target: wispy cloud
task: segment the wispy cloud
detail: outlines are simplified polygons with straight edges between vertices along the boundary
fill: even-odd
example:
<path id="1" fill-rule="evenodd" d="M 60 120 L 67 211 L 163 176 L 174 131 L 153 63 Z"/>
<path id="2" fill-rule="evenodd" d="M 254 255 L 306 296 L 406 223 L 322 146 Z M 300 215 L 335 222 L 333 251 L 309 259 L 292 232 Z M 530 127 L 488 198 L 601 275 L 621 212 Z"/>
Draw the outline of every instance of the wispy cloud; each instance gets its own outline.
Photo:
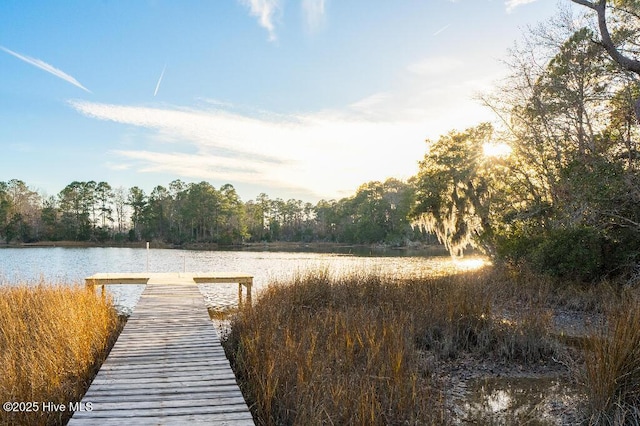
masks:
<path id="1" fill-rule="evenodd" d="M 506 0 L 505 3 L 507 13 L 511 13 L 514 9 L 522 5 L 528 4 L 536 1 L 538 0 Z"/>
<path id="2" fill-rule="evenodd" d="M 154 96 L 153 94 L 154 98 L 157 94 L 161 83 L 166 69 L 166 63 L 161 73 L 154 91 Z"/>
<path id="3" fill-rule="evenodd" d="M 242 4 L 249 8 L 249 11 L 252 16 L 257 17 L 260 25 L 268 31 L 270 41 L 275 41 L 277 37 L 276 37 L 274 21 L 275 12 L 280 8 L 280 0 L 239 0 L 241 4 Z"/>
<path id="4" fill-rule="evenodd" d="M 27 63 L 43 70 L 61 79 L 66 81 L 83 90 L 91 94 L 91 91 L 86 88 L 73 77 L 45 62 L 39 59 L 34 58 L 24 55 L 20 54 L 2 46 L 0 46 L 0 50 L 2 50 L 11 55 Z"/>
<path id="5" fill-rule="evenodd" d="M 323 25 L 325 17 L 325 8 L 326 0 L 303 0 L 301 4 L 307 27 L 310 31 L 315 32 Z"/>
<path id="6" fill-rule="evenodd" d="M 503 77 L 503 71 L 497 62 L 488 66 L 482 63 L 481 52 L 465 56 L 432 56 L 424 58 L 406 66 L 406 71 L 395 87 L 382 93 L 373 94 L 361 101 L 350 105 L 354 110 L 373 120 L 387 120 L 421 122 L 424 127 L 424 137 L 435 138 L 455 128 L 461 129 L 476 124 L 481 121 L 493 119 L 490 111 L 472 99 L 480 93 L 490 91 L 495 81 Z"/>
<path id="7" fill-rule="evenodd" d="M 450 26 L 452 24 L 448 24 L 443 27 L 439 29 L 435 32 L 434 31 L 433 36 L 436 36 L 447 30 Z"/>
<path id="8" fill-rule="evenodd" d="M 121 161 L 140 173 L 165 172 L 183 177 L 266 186 L 316 197 L 334 197 L 345 196 L 355 190 L 364 180 L 384 180 L 387 176 L 408 177 L 415 172 L 417 162 L 423 152 L 424 124 L 392 121 L 373 121 L 349 112 L 324 112 L 283 116 L 252 117 L 208 108 L 154 108 L 96 103 L 83 101 L 71 101 L 73 108 L 87 116 L 148 129 L 151 133 L 146 146 L 112 151 Z"/>
<path id="9" fill-rule="evenodd" d="M 136 167 L 141 173 L 171 173 L 185 178 L 213 180 L 220 182 L 253 183 L 258 180 L 263 184 L 277 187 L 302 191 L 307 189 L 291 183 L 272 178 L 276 176 L 277 168 L 270 169 L 270 174 L 265 174 L 266 169 L 257 170 L 243 160 L 220 157 L 212 155 L 193 154 L 181 152 L 160 152 L 149 150 L 117 150 L 113 153 L 130 162 L 127 168 Z"/>

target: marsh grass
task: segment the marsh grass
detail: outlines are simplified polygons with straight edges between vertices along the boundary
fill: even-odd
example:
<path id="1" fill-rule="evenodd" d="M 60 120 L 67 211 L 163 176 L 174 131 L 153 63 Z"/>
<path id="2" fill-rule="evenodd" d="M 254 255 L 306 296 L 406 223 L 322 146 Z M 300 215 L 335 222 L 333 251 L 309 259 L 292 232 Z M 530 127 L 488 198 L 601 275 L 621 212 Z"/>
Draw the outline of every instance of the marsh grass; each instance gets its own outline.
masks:
<path id="1" fill-rule="evenodd" d="M 216 321 L 223 322 L 228 320 L 229 318 L 238 313 L 238 307 L 232 307 L 216 308 L 208 307 L 208 313 L 211 320 Z"/>
<path id="2" fill-rule="evenodd" d="M 555 353 L 556 345 L 550 334 L 552 319 L 551 312 L 538 302 L 536 297 L 527 296 L 522 300 L 506 292 L 505 288 L 512 284 L 501 274 L 491 270 L 484 270 L 437 278 L 407 281 L 402 288 L 410 293 L 405 295 L 406 302 L 418 320 L 418 345 L 425 349 L 434 351 L 440 359 L 455 358 L 462 353 L 494 358 L 511 362 L 532 363 L 548 359 Z M 507 304 L 511 308 L 517 305 L 518 315 L 505 317 L 502 312 Z"/>
<path id="3" fill-rule="evenodd" d="M 586 343 L 584 367 L 580 374 L 587 397 L 588 423 L 595 425 L 640 425 L 640 303 L 631 297 L 625 303 L 611 308 L 607 315 L 607 323 L 592 334 Z"/>
<path id="4" fill-rule="evenodd" d="M 492 313 L 495 283 L 490 275 L 479 272 L 446 277 L 402 280 L 376 275 L 353 274 L 349 276 L 333 277 L 325 270 L 298 276 L 290 282 L 272 285 L 262 292 L 253 309 L 241 312 L 232 322 L 231 330 L 225 338 L 225 348 L 258 422 L 265 425 L 284 424 L 448 424 L 444 396 L 434 363 L 424 363 L 425 354 L 437 360 L 455 358 L 465 353 L 474 356 L 528 363 L 545 361 L 553 355 L 556 346 L 549 336 L 550 316 L 531 305 L 519 321 L 505 321 Z"/>
<path id="5" fill-rule="evenodd" d="M 0 288 L 0 365 L 2 369 L 0 376 L 0 402 L 49 402 L 68 405 L 71 401 L 79 401 L 116 338 L 120 321 L 111 303 L 80 286 L 48 286 L 43 284 L 35 286 L 22 285 Z M 26 413 L 10 413 L 0 410 L 0 425 L 43 425 L 64 424 L 70 414 L 68 410 L 61 413 L 43 411 L 41 407 L 37 411 Z"/>

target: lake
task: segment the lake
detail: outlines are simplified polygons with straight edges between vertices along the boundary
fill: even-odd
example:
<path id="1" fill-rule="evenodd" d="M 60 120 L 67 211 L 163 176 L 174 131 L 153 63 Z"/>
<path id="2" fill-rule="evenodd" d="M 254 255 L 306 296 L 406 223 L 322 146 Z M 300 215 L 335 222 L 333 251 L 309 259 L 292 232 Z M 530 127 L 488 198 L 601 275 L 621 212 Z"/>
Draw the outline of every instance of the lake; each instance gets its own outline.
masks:
<path id="1" fill-rule="evenodd" d="M 304 251 L 289 252 L 279 251 L 203 251 L 168 249 L 120 248 L 96 248 L 35 247 L 31 248 L 0 248 L 0 284 L 7 285 L 22 283 L 35 284 L 39 282 L 59 284 L 83 284 L 85 277 L 102 272 L 202 272 L 221 271 L 249 273 L 254 276 L 254 295 L 259 295 L 261 289 L 274 280 L 285 280 L 299 273 L 327 268 L 334 274 L 343 274 L 358 271 L 368 271 L 395 275 L 414 276 L 446 273 L 478 267 L 485 260 L 476 257 L 454 260 L 441 250 L 423 251 L 386 250 L 380 251 L 344 249 L 339 253 L 323 253 Z M 199 285 L 208 306 L 215 308 L 231 307 L 237 303 L 237 286 L 232 284 Z M 119 310 L 124 313 L 130 313 L 144 287 L 140 285 L 113 285 L 108 287 Z"/>

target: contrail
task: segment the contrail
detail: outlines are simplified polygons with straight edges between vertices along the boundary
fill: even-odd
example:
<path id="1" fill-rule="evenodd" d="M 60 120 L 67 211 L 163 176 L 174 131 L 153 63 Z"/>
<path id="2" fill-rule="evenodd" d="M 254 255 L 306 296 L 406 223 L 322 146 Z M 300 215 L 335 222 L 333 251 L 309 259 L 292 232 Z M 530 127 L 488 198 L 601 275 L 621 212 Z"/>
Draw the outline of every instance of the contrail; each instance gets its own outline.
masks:
<path id="1" fill-rule="evenodd" d="M 157 95 L 159 88 L 165 72 L 166 68 L 166 63 L 162 71 L 156 86 L 154 93 L 154 97 Z"/>
<path id="2" fill-rule="evenodd" d="M 443 32 L 450 27 L 451 24 L 447 24 L 447 25 L 441 28 L 434 33 L 433 32 L 433 36 L 436 36 Z"/>
<path id="3" fill-rule="evenodd" d="M 82 89 L 89 93 L 93 93 L 85 87 L 74 78 L 71 76 L 47 63 L 41 60 L 20 54 L 2 46 L 0 46 L 0 49 L 13 56 L 19 59 L 45 71 L 72 84 L 77 87 Z"/>

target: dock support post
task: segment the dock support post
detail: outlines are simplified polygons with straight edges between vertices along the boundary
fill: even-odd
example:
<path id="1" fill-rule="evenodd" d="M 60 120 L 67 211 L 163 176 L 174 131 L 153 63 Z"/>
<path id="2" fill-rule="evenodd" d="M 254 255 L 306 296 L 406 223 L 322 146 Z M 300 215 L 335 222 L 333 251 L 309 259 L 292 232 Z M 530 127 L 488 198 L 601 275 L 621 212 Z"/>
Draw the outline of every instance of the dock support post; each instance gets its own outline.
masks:
<path id="1" fill-rule="evenodd" d="M 246 287 L 246 302 L 248 307 L 252 307 L 252 293 L 251 295 L 252 287 L 252 278 L 251 278 L 240 281 L 238 285 L 238 298 L 239 302 L 238 306 L 241 310 L 243 307 L 243 286 Z"/>
<path id="2" fill-rule="evenodd" d="M 95 292 L 96 280 L 94 279 L 88 278 L 86 279 L 85 280 L 85 288 L 95 294 Z M 105 286 L 102 282 L 101 284 L 97 284 L 101 286 L 101 295 L 102 299 L 105 299 Z"/>

